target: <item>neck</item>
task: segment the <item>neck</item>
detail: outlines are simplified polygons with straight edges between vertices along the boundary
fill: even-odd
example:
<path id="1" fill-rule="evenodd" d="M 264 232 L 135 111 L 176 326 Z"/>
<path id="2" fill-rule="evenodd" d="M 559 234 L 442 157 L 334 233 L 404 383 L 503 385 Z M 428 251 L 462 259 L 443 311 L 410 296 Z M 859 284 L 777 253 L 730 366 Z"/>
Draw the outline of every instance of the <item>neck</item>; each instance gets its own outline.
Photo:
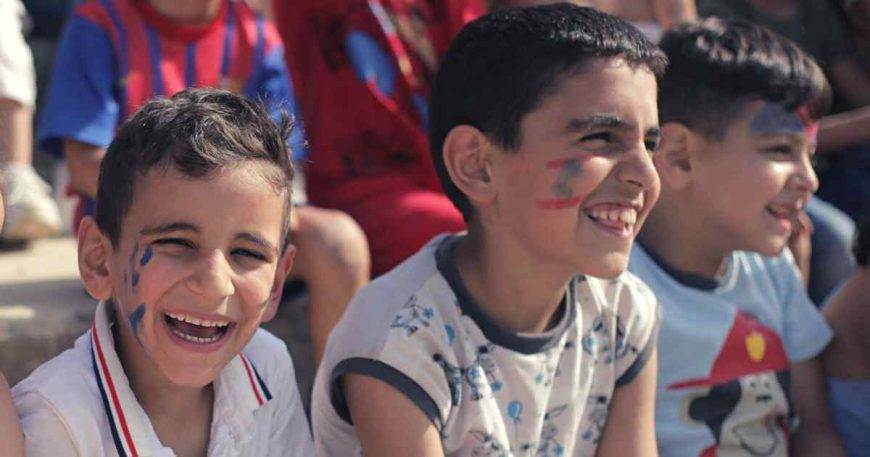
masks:
<path id="1" fill-rule="evenodd" d="M 504 247 L 513 245 L 511 241 L 491 239 L 482 236 L 482 228 L 471 223 L 468 235 L 455 246 L 455 260 L 461 277 L 471 295 L 485 314 L 502 327 L 518 333 L 542 333 L 557 324 L 559 307 L 568 285 L 573 273 L 558 272 L 527 256 L 512 255 L 511 250 Z"/>
<path id="2" fill-rule="evenodd" d="M 113 332 L 119 357 L 135 397 L 152 422 L 169 422 L 185 420 L 181 416 L 187 417 L 201 411 L 210 411 L 213 401 L 213 393 L 212 386 L 198 387 L 179 386 L 171 382 L 148 356 L 140 343 L 130 332 L 128 327 L 116 322 Z"/>
<path id="3" fill-rule="evenodd" d="M 673 269 L 714 280 L 722 270 L 726 258 L 732 251 L 722 237 L 694 212 L 683 210 L 688 206 L 664 194 L 650 214 L 639 235 L 640 241 Z"/>
<path id="4" fill-rule="evenodd" d="M 190 1 L 168 0 L 147 0 L 152 7 L 165 17 L 175 22 L 189 24 L 203 24 L 211 22 L 218 14 L 220 10 L 221 0 L 206 0 Z"/>

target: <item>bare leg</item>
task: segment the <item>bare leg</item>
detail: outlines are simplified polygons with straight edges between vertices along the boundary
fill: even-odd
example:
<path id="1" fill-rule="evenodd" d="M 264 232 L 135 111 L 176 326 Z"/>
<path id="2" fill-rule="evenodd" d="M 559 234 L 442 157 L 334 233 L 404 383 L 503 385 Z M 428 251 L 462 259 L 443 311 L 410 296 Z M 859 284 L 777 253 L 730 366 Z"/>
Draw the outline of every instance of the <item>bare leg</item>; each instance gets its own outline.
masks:
<path id="1" fill-rule="evenodd" d="M 295 213 L 291 239 L 297 250 L 296 260 L 290 275 L 306 282 L 310 296 L 309 313 L 309 330 L 311 335 L 315 365 L 319 363 L 324 352 L 329 333 L 341 317 L 350 299 L 368 281 L 370 274 L 370 258 L 365 235 L 354 220 L 343 212 L 304 206 L 294 208 Z"/>

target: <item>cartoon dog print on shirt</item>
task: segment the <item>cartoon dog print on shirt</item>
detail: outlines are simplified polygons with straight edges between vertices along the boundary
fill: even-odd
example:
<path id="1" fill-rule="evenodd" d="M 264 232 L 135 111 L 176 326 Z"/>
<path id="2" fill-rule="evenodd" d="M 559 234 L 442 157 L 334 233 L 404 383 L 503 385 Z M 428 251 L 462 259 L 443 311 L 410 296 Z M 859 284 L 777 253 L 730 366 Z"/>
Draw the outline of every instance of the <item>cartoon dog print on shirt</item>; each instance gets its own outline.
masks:
<path id="1" fill-rule="evenodd" d="M 709 377 L 676 383 L 668 386 L 668 390 L 695 389 L 686 398 L 684 416 L 688 422 L 705 425 L 712 434 L 713 444 L 700 453 L 698 457 L 787 457 L 789 445 L 788 439 L 792 415 L 788 397 L 789 387 L 789 363 L 779 336 L 747 314 L 738 312 L 720 353 L 714 362 Z"/>

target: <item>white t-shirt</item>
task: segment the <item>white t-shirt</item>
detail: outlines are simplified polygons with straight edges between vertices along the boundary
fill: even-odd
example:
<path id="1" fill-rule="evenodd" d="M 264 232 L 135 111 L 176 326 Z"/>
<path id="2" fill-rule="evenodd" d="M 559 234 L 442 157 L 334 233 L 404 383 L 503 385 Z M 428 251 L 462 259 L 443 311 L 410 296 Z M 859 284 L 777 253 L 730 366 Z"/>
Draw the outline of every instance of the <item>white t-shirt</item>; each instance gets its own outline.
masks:
<path id="1" fill-rule="evenodd" d="M 446 456 L 593 456 L 607 419 L 608 406 L 616 388 L 630 382 L 644 367 L 653 350 L 659 318 L 657 303 L 648 288 L 629 273 L 611 281 L 579 276 L 572 280 L 564 301 L 561 322 L 544 334 L 517 334 L 500 327 L 479 310 L 463 284 L 453 260 L 453 247 L 458 237 L 441 235 L 396 269 L 367 286 L 353 301 L 331 336 L 315 382 L 312 410 L 317 455 L 324 456 L 361 456 L 361 450 L 337 379 L 344 374 L 361 374 L 378 378 L 399 390 L 421 408 L 440 432 Z"/>
<path id="2" fill-rule="evenodd" d="M 733 252 L 728 261 L 728 267 L 722 278 L 715 281 L 674 271 L 641 246 L 635 245 L 628 268 L 650 286 L 665 309 L 659 338 L 656 413 L 656 428 L 659 451 L 662 456 L 753 456 L 786 457 L 789 435 L 795 424 L 789 385 L 790 365 L 808 360 L 819 354 L 833 337 L 830 328 L 807 296 L 789 251 L 774 258 L 748 252 Z"/>
<path id="3" fill-rule="evenodd" d="M 92 328 L 75 342 L 75 346 L 42 365 L 12 390 L 25 438 L 26 452 L 29 457 L 161 456 L 175 456 L 174 452 L 161 444 L 148 417 L 134 396 L 116 352 L 108 318 L 108 305 L 100 302 Z M 308 425 L 296 386 L 292 362 L 284 343 L 264 330 L 258 330 L 241 355 L 231 360 L 214 382 L 215 394 L 208 455 L 215 457 L 244 456 L 312 456 L 313 452 Z"/>

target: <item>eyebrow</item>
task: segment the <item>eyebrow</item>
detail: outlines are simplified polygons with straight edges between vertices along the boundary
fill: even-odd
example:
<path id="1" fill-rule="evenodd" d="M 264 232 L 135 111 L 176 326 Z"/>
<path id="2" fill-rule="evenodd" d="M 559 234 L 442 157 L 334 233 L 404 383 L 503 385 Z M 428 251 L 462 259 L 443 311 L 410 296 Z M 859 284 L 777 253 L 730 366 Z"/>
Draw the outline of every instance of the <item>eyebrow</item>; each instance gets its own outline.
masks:
<path id="1" fill-rule="evenodd" d="M 140 230 L 140 235 L 145 236 L 154 235 L 178 231 L 182 231 L 199 232 L 199 228 L 191 223 L 181 222 L 174 222 L 150 227 L 146 227 Z"/>
<path id="2" fill-rule="evenodd" d="M 608 115 L 596 114 L 577 118 L 573 118 L 569 120 L 566 126 L 566 130 L 571 131 L 586 131 L 599 128 L 610 128 L 629 129 L 633 125 L 616 115 Z"/>
<path id="3" fill-rule="evenodd" d="M 236 238 L 248 241 L 257 245 L 264 249 L 274 253 L 279 250 L 272 244 L 263 238 L 254 234 L 247 232 L 243 232 L 236 235 Z"/>

